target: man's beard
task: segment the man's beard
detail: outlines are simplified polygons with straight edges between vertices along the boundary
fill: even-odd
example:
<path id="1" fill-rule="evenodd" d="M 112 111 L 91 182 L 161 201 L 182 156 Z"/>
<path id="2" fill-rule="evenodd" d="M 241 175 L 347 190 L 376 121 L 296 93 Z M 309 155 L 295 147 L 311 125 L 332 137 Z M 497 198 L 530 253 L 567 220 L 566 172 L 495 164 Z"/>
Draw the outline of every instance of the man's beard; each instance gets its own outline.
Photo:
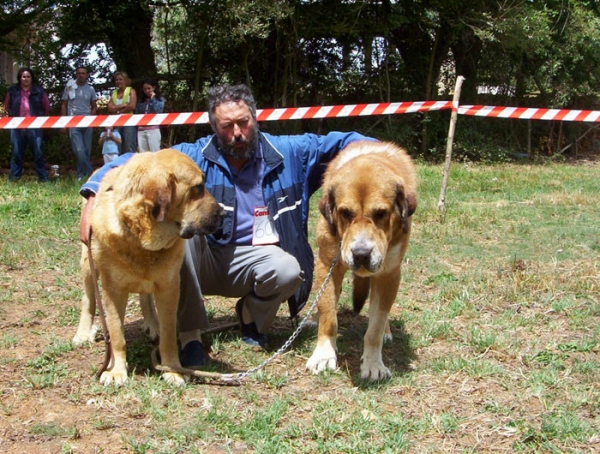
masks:
<path id="1" fill-rule="evenodd" d="M 250 158 L 254 155 L 257 143 L 258 129 L 255 125 L 252 129 L 251 138 L 247 139 L 241 138 L 238 140 L 234 139 L 228 143 L 224 143 L 218 135 L 217 136 L 219 146 L 225 156 L 229 157 L 234 160 L 246 160 Z M 241 143 L 247 144 L 243 152 L 233 146 Z"/>

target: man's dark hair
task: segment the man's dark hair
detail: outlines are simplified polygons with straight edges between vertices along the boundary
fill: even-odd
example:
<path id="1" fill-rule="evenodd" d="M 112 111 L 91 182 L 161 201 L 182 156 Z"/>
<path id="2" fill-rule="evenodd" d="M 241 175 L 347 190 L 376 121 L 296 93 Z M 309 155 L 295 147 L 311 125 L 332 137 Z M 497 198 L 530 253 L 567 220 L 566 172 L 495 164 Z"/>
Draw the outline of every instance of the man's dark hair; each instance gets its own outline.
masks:
<path id="1" fill-rule="evenodd" d="M 220 105 L 227 102 L 236 102 L 243 101 L 249 108 L 254 119 L 256 119 L 256 103 L 249 87 L 244 84 L 240 84 L 236 85 L 222 85 L 211 87 L 208 91 L 208 111 L 210 124 L 215 128 L 215 109 Z"/>

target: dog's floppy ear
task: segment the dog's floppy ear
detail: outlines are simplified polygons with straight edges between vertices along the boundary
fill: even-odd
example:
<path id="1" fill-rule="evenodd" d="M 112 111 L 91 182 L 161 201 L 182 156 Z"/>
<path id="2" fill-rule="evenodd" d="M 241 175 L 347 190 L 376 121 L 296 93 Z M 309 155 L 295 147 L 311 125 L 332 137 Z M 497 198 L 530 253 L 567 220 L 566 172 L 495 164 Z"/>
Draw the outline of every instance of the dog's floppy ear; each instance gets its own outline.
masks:
<path id="1" fill-rule="evenodd" d="M 170 207 L 171 201 L 173 197 L 174 185 L 173 178 L 170 176 L 167 180 L 151 182 L 144 187 L 144 194 L 145 202 L 151 206 L 151 211 L 152 215 L 157 222 L 163 222 Z"/>
<path id="2" fill-rule="evenodd" d="M 399 182 L 396 186 L 396 203 L 398 208 L 400 212 L 400 216 L 403 222 L 403 227 L 404 233 L 408 233 L 409 218 L 416 211 L 417 203 L 416 194 L 411 191 L 405 191 L 405 186 Z"/>
<path id="3" fill-rule="evenodd" d="M 324 188 L 322 196 L 318 203 L 319 210 L 328 223 L 329 229 L 332 236 L 337 236 L 337 230 L 335 216 L 335 195 L 333 187 L 326 189 Z"/>
<path id="4" fill-rule="evenodd" d="M 131 233 L 141 239 L 144 235 L 144 232 L 150 228 L 147 210 L 144 197 L 140 194 L 134 195 L 132 194 L 122 201 L 117 206 L 117 213 L 120 220 L 126 224 Z"/>

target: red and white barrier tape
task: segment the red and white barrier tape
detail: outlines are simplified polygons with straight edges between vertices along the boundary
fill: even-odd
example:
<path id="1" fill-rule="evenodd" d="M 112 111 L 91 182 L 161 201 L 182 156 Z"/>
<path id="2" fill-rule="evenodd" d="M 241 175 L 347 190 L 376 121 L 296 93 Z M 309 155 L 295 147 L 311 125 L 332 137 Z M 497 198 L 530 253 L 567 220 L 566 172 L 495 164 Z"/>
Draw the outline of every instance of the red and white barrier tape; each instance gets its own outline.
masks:
<path id="1" fill-rule="evenodd" d="M 207 112 L 194 112 L 190 113 L 177 113 L 118 115 L 29 117 L 0 117 L 0 129 L 51 128 L 56 128 L 124 126 L 172 125 L 206 124 L 209 120 Z M 411 102 L 343 105 L 308 107 L 268 109 L 257 109 L 257 121 L 272 121 L 302 119 L 333 118 L 360 116 L 398 114 L 448 109 L 452 109 L 452 101 L 426 101 L 422 102 Z"/>
<path id="2" fill-rule="evenodd" d="M 397 114 L 420 112 L 447 109 L 452 109 L 452 101 L 426 101 L 422 102 L 410 102 L 344 105 L 297 108 L 264 109 L 257 111 L 257 120 L 262 121 L 304 119 L 352 117 L 357 116 L 382 115 Z"/>
<path id="3" fill-rule="evenodd" d="M 554 109 L 509 107 L 489 106 L 462 105 L 458 107 L 458 113 L 462 115 L 502 118 L 545 120 L 572 121 L 585 122 L 596 122 L 600 121 L 600 111 L 582 110 Z"/>
<path id="4" fill-rule="evenodd" d="M 592 122 L 600 122 L 600 111 L 557 109 L 550 109 L 468 105 L 456 106 L 450 101 L 423 101 L 417 102 L 384 103 L 265 109 L 257 109 L 257 121 L 273 121 L 307 119 L 334 118 L 377 115 L 387 115 L 453 109 L 461 115 L 504 118 Z M 207 124 L 209 120 L 207 112 L 190 112 L 186 113 L 139 114 L 131 115 L 62 116 L 40 117 L 0 117 L 0 129 L 51 128 L 140 126 L 157 125 L 178 125 Z"/>

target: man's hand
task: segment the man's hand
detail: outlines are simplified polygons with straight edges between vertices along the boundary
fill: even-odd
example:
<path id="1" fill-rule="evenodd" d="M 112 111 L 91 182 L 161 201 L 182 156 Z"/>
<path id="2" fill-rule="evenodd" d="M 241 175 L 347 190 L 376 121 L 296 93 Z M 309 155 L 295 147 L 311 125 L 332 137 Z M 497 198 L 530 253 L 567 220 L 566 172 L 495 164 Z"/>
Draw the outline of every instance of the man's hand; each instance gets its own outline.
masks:
<path id="1" fill-rule="evenodd" d="M 80 225 L 80 239 L 85 245 L 89 246 L 91 229 L 90 219 L 92 210 L 95 202 L 95 195 L 90 195 L 83 209 L 81 214 Z"/>

